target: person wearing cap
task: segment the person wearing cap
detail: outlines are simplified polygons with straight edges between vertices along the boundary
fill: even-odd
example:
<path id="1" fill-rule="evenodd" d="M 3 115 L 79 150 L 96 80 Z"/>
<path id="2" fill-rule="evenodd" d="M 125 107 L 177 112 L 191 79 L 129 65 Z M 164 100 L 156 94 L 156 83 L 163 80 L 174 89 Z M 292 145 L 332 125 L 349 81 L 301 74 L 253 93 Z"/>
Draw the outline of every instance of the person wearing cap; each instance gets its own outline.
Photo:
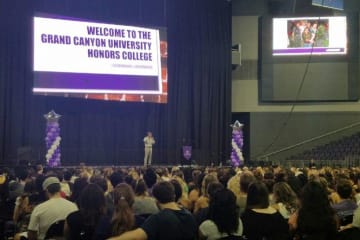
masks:
<path id="1" fill-rule="evenodd" d="M 38 239 L 40 240 L 44 239 L 47 231 L 50 226 L 54 223 L 60 220 L 64 220 L 69 214 L 78 210 L 78 207 L 73 203 L 61 197 L 60 191 L 61 187 L 59 179 L 56 177 L 49 177 L 43 182 L 42 187 L 46 194 L 49 199 L 35 207 L 32 213 L 30 218 L 30 222 L 28 226 L 28 240 L 34 240 Z"/>

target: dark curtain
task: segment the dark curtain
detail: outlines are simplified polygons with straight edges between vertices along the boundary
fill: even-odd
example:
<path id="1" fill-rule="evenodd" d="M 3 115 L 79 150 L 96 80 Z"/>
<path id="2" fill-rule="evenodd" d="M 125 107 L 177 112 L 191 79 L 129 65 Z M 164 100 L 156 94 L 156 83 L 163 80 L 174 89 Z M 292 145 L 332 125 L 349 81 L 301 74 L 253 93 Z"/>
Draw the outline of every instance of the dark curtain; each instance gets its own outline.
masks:
<path id="1" fill-rule="evenodd" d="M 193 158 L 199 164 L 219 163 L 228 157 L 230 145 L 231 101 L 231 4 L 225 0 L 150 0 L 76 0 L 49 1 L 45 0 L 29 1 L 14 0 L 0 2 L 0 109 L 0 164 L 14 164 L 19 160 L 17 154 L 18 149 L 26 146 L 31 148 L 36 162 L 43 162 L 45 153 L 44 139 L 45 135 L 45 120 L 42 115 L 53 109 L 62 116 L 60 123 L 62 140 L 61 145 L 63 165 L 73 165 L 83 162 L 93 165 L 106 165 L 110 164 L 127 165 L 142 164 L 143 150 L 142 139 L 148 130 L 152 131 L 157 141 L 153 154 L 154 164 L 177 164 L 181 158 L 180 149 L 184 143 L 191 143 L 194 149 Z M 168 42 L 168 104 L 140 103 L 126 103 L 43 96 L 33 96 L 32 91 L 32 18 L 36 12 L 55 14 L 111 23 L 166 27 Z"/>

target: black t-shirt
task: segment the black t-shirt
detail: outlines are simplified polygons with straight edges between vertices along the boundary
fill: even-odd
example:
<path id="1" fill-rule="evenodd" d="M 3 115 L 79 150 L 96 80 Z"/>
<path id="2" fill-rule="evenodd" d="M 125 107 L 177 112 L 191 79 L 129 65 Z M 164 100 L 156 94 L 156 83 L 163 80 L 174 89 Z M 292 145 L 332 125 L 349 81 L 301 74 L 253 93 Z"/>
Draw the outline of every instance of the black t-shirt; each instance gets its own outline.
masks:
<path id="1" fill-rule="evenodd" d="M 90 226 L 84 224 L 84 218 L 79 210 L 68 215 L 66 220 L 69 227 L 70 237 L 71 240 L 101 240 L 109 238 L 112 236 L 112 226 L 111 221 L 112 217 L 107 215 L 101 216 L 96 226 Z M 135 216 L 135 224 L 134 228 L 136 228 L 143 224 L 145 220 L 142 216 Z"/>
<path id="2" fill-rule="evenodd" d="M 110 237 L 111 235 L 111 225 L 109 224 L 111 219 L 110 217 L 105 215 L 100 218 L 96 226 L 84 224 L 85 220 L 80 211 L 76 211 L 68 215 L 66 219 L 69 229 L 69 239 L 74 240 L 84 240 L 101 239 L 105 239 Z"/>
<path id="3" fill-rule="evenodd" d="M 252 210 L 248 209 L 242 214 L 241 218 L 243 225 L 244 231 L 244 235 L 250 240 L 261 240 L 265 238 L 270 240 L 271 239 L 278 240 L 289 239 L 289 227 L 287 222 L 282 216 L 279 212 L 273 213 L 275 214 L 270 214 L 258 213 Z"/>
<path id="4" fill-rule="evenodd" d="M 201 224 L 201 223 L 208 219 L 209 219 L 209 207 L 205 207 L 207 208 L 203 208 L 199 209 L 197 213 L 195 214 L 194 214 L 197 224 L 198 228 Z"/>
<path id="5" fill-rule="evenodd" d="M 191 213 L 183 209 L 177 210 L 164 209 L 158 213 L 153 215 L 149 217 L 141 227 L 145 231 L 147 235 L 147 240 L 191 240 L 196 239 L 197 233 L 197 227 L 196 222 L 194 218 Z"/>

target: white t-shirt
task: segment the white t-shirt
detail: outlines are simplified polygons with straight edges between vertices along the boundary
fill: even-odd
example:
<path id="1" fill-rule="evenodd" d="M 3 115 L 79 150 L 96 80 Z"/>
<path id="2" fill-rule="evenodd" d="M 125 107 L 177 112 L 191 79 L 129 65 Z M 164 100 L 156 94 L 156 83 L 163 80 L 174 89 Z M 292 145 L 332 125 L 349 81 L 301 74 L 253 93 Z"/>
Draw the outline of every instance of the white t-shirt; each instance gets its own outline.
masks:
<path id="1" fill-rule="evenodd" d="M 154 143 L 155 145 L 155 141 L 153 137 L 146 136 L 143 140 L 145 145 L 145 147 L 150 148 L 151 148 Z"/>
<path id="2" fill-rule="evenodd" d="M 353 216 L 353 220 L 352 225 L 354 227 L 360 228 L 360 207 L 358 207 L 355 211 Z"/>
<path id="3" fill-rule="evenodd" d="M 208 240 L 214 240 L 228 236 L 228 234 L 224 233 L 220 233 L 215 223 L 211 220 L 205 220 L 199 227 L 200 232 L 201 230 L 202 235 L 206 237 L 207 239 Z M 243 232 L 243 225 L 241 219 L 239 219 L 239 225 L 237 231 L 231 235 L 238 236 L 242 236 Z"/>
<path id="4" fill-rule="evenodd" d="M 35 207 L 31 215 L 29 224 L 27 230 L 36 231 L 40 240 L 44 239 L 46 233 L 49 227 L 54 223 L 60 220 L 64 220 L 71 213 L 78 210 L 77 206 L 73 203 L 65 199 L 61 198 L 52 198 L 42 203 Z"/>
<path id="5" fill-rule="evenodd" d="M 287 210 L 286 206 L 282 203 L 277 203 L 278 207 L 278 210 L 280 214 L 285 218 L 283 219 L 289 219 L 292 214 L 292 213 Z"/>

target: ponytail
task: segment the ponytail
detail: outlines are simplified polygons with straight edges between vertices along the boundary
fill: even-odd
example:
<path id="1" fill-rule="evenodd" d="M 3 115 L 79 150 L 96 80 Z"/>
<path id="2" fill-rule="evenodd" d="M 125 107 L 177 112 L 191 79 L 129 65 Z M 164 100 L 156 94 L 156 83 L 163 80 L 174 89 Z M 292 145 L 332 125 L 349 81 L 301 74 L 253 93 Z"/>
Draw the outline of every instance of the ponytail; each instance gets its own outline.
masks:
<path id="1" fill-rule="evenodd" d="M 135 225 L 135 219 L 132 207 L 134 200 L 134 195 L 133 191 L 129 185 L 125 184 L 120 184 L 115 188 L 114 193 L 114 211 L 111 223 L 112 223 L 112 235 L 115 236 L 119 235 L 125 232 L 133 229 Z"/>

